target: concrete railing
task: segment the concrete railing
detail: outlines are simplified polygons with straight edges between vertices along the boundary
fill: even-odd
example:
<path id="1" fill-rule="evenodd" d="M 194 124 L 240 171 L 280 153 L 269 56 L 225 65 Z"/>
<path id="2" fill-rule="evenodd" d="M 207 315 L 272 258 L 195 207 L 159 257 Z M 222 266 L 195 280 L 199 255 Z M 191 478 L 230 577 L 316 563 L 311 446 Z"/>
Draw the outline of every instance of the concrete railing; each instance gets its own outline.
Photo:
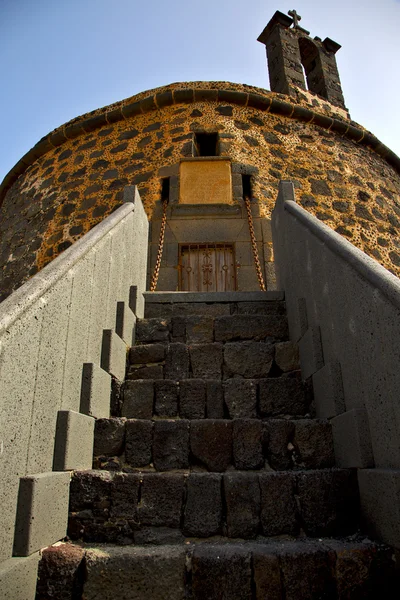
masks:
<path id="1" fill-rule="evenodd" d="M 36 580 L 37 551 L 65 536 L 68 505 L 69 471 L 76 468 L 91 468 L 93 441 L 94 417 L 109 416 L 111 379 L 124 379 L 127 346 L 132 345 L 136 316 L 143 316 L 148 240 L 148 222 L 137 189 L 129 186 L 125 191 L 125 203 L 0 304 L 0 459 L 1 463 L 0 502 L 0 597 L 18 598 L 18 581 L 26 598 L 31 587 L 33 599 Z"/>
<path id="2" fill-rule="evenodd" d="M 338 466 L 358 468 L 362 515 L 369 532 L 400 549 L 400 280 L 380 265 L 295 203 L 294 190 L 292 182 L 281 182 L 277 202 L 273 212 L 272 225 L 278 287 L 285 291 L 291 339 L 299 343 L 303 378 L 312 378 L 317 416 L 330 419 L 333 427 L 336 461 Z"/>

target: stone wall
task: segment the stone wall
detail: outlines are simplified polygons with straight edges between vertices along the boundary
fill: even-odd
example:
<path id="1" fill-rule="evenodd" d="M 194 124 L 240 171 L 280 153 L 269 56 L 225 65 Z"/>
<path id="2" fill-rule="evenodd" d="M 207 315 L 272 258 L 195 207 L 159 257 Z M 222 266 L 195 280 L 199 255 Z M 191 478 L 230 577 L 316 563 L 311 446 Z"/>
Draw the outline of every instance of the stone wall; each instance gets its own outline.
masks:
<path id="1" fill-rule="evenodd" d="M 37 554 L 39 550 L 66 536 L 70 471 L 79 468 L 87 469 L 92 466 L 94 418 L 108 417 L 110 413 L 110 392 L 125 376 L 126 354 L 134 336 L 136 316 L 143 317 L 148 224 L 139 195 L 132 189 L 125 194 L 131 198 L 113 214 L 98 225 L 75 245 L 5 300 L 0 307 L 0 345 L 1 349 L 0 386 L 3 401 L 0 406 L 0 435 L 3 459 L 0 492 L 2 507 L 0 515 L 0 598 L 33 598 L 36 581 Z"/>
<path id="2" fill-rule="evenodd" d="M 337 109 L 312 94 L 299 91 L 296 104 L 288 104 L 286 96 L 235 84 L 201 83 L 175 84 L 147 92 L 71 121 L 45 138 L 21 160 L 3 182 L 0 192 L 4 198 L 0 213 L 0 253 L 1 285 L 0 300 L 73 243 L 121 204 L 124 185 L 137 184 L 149 219 L 161 196 L 161 180 L 180 159 L 193 154 L 193 136 L 196 131 L 219 132 L 220 154 L 231 158 L 238 172 L 251 174 L 253 199 L 259 204 L 260 216 L 270 218 L 280 178 L 294 180 L 299 203 L 397 275 L 400 275 L 400 243 L 397 239 L 400 229 L 400 180 L 397 170 L 400 161 L 374 137 L 344 118 Z"/>
<path id="3" fill-rule="evenodd" d="M 291 341 L 299 344 L 302 378 L 311 380 L 317 418 L 329 419 L 332 426 L 337 467 L 358 469 L 358 477 L 363 525 L 363 530 L 400 550 L 400 513 L 399 509 L 400 471 L 400 430 L 398 394 L 399 387 L 400 282 L 378 264 L 296 204 L 293 186 L 288 182 L 282 182 L 272 220 L 278 287 L 284 291 Z"/>

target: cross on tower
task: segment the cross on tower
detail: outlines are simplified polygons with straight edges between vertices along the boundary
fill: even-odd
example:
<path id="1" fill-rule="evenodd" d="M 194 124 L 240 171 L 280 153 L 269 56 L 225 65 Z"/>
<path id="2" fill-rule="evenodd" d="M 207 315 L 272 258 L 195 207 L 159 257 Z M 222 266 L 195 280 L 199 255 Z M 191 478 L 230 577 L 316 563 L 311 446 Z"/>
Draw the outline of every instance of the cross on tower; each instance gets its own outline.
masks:
<path id="1" fill-rule="evenodd" d="M 301 16 L 297 14 L 296 10 L 290 10 L 289 12 L 288 10 L 288 15 L 293 18 L 294 23 L 293 24 L 294 28 L 298 28 L 299 26 L 299 21 L 300 21 L 302 17 Z"/>

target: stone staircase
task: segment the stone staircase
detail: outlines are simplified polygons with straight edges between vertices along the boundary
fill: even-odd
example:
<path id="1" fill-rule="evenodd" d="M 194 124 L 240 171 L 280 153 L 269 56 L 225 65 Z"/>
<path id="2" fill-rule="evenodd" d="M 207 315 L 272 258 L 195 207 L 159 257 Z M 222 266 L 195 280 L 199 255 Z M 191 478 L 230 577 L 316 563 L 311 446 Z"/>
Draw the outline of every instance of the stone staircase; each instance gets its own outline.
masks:
<path id="1" fill-rule="evenodd" d="M 354 470 L 335 468 L 331 424 L 314 418 L 311 386 L 301 380 L 297 349 L 289 340 L 283 295 L 278 292 L 223 295 L 155 294 L 146 302 L 145 318 L 137 322 L 136 343 L 130 350 L 126 379 L 112 403 L 114 416 L 96 421 L 93 469 L 72 474 L 68 541 L 44 550 L 40 568 L 37 599 L 155 599 L 221 599 L 232 600 L 346 598 L 396 598 L 391 589 L 396 577 L 391 549 L 366 539 L 360 532 L 357 478 Z"/>

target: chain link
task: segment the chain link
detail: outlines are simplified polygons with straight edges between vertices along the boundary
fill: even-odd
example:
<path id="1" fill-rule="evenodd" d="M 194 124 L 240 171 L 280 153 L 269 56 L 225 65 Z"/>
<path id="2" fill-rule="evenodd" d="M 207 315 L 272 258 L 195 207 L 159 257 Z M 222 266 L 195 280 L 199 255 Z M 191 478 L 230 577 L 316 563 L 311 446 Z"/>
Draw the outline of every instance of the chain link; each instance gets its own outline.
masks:
<path id="1" fill-rule="evenodd" d="M 158 249 L 157 257 L 155 266 L 152 278 L 150 287 L 150 291 L 153 292 L 156 290 L 159 275 L 164 244 L 166 223 L 167 219 L 167 211 L 168 199 L 164 199 L 162 204 L 163 210 L 160 233 Z"/>
<path id="2" fill-rule="evenodd" d="M 257 275 L 259 283 L 260 288 L 262 291 L 266 291 L 266 287 L 265 285 L 258 253 L 257 244 L 254 229 L 253 220 L 250 203 L 250 198 L 245 195 L 244 200 L 247 212 L 248 221 L 251 240 L 253 256 Z"/>

